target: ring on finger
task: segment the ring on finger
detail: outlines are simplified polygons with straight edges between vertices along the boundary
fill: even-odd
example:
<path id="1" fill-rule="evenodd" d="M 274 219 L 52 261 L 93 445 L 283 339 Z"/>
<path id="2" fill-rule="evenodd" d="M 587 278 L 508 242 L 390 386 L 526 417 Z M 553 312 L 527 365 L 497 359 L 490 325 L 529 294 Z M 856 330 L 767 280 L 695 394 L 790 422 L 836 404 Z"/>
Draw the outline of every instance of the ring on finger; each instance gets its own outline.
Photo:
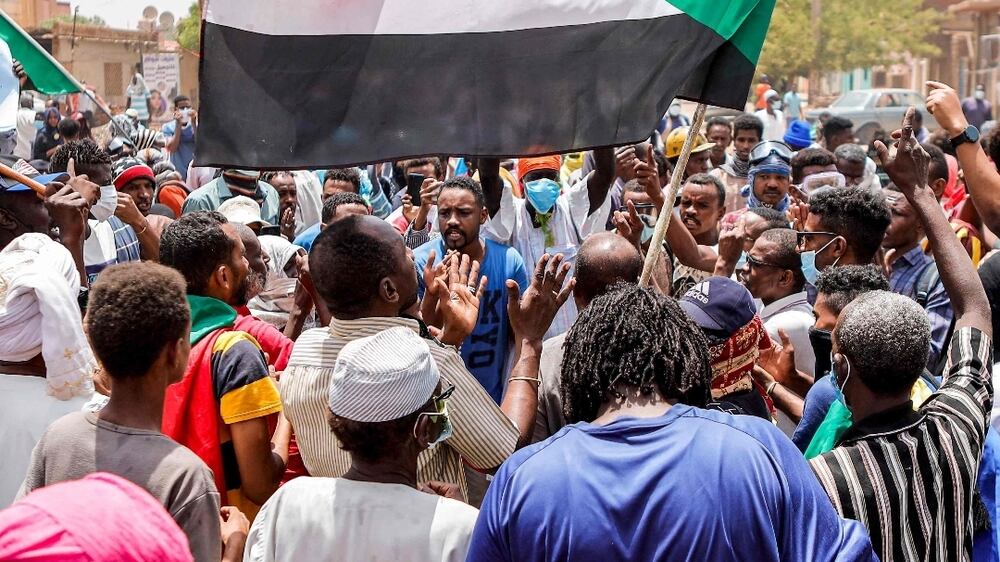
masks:
<path id="1" fill-rule="evenodd" d="M 477 289 L 475 286 L 469 285 L 467 288 L 470 294 L 475 295 L 476 295 L 477 291 Z"/>

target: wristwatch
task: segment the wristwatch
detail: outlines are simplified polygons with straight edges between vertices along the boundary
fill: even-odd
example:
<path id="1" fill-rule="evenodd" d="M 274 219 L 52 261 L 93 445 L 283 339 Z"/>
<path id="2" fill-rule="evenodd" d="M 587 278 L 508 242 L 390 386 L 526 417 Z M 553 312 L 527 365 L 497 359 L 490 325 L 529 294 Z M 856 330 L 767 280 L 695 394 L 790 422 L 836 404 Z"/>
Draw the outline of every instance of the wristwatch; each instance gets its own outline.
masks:
<path id="1" fill-rule="evenodd" d="M 980 138 L 980 132 L 975 126 L 969 125 L 962 133 L 950 139 L 951 145 L 953 149 L 957 149 L 961 145 L 965 143 L 977 143 Z"/>

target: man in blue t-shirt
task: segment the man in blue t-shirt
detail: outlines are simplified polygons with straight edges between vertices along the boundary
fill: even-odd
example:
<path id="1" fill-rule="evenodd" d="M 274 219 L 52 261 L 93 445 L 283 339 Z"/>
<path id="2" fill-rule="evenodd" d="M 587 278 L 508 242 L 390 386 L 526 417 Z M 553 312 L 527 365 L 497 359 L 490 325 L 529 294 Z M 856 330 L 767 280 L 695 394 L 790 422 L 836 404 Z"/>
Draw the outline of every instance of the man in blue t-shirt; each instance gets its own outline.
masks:
<path id="1" fill-rule="evenodd" d="M 528 286 L 525 264 L 520 254 L 512 248 L 480 237 L 480 229 L 488 217 L 483 191 L 479 183 L 468 177 L 455 177 L 442 183 L 438 196 L 438 227 L 442 237 L 426 243 L 414 250 L 414 258 L 418 272 L 419 291 L 422 298 L 426 290 L 423 273 L 432 252 L 438 261 L 450 251 L 457 252 L 455 260 L 464 255 L 480 263 L 480 275 L 486 276 L 488 281 L 484 294 L 480 296 L 480 310 L 477 325 L 461 347 L 461 353 L 466 366 L 499 405 L 502 399 L 511 345 L 511 330 L 507 313 L 508 294 L 505 283 L 509 279 L 515 280 L 522 291 Z M 422 311 L 425 321 L 432 324 L 437 298 L 425 298 Z"/>
<path id="2" fill-rule="evenodd" d="M 708 347 L 699 329 L 674 300 L 637 285 L 621 285 L 592 301 L 581 313 L 564 341 L 561 387 L 568 425 L 545 441 L 517 450 L 501 467 L 485 495 L 468 554 L 468 561 L 627 560 L 694 560 L 766 562 L 784 560 L 839 561 L 877 561 L 867 531 L 860 522 L 841 519 L 800 452 L 771 422 L 751 416 L 737 416 L 702 409 L 710 399 L 711 376 Z"/>
<path id="3" fill-rule="evenodd" d="M 186 181 L 189 166 L 194 157 L 197 122 L 197 114 L 192 107 L 191 100 L 186 96 L 180 95 L 174 98 L 174 120 L 164 124 L 161 129 L 166 141 L 166 147 L 170 154 L 170 160 L 176 169 Z"/>

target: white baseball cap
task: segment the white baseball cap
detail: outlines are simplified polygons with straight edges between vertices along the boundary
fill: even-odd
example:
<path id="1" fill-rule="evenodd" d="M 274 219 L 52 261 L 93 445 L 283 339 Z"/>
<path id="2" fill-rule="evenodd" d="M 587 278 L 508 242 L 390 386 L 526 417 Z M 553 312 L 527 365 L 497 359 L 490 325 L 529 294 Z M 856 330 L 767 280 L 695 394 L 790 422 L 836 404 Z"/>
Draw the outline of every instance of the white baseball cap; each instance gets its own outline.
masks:
<path id="1" fill-rule="evenodd" d="M 222 203 L 218 209 L 219 212 L 224 215 L 229 222 L 240 223 L 248 225 L 257 223 L 263 226 L 270 226 L 270 223 L 262 219 L 260 206 L 257 202 L 250 198 L 245 196 L 236 196 Z"/>
<path id="2" fill-rule="evenodd" d="M 426 342 L 411 329 L 404 327 L 394 327 L 374 335 L 349 342 L 339 353 L 329 389 L 329 406 L 332 413 L 339 417 L 359 422 L 374 423 L 400 419 L 417 411 L 430 400 L 440 380 L 440 375 Z"/>

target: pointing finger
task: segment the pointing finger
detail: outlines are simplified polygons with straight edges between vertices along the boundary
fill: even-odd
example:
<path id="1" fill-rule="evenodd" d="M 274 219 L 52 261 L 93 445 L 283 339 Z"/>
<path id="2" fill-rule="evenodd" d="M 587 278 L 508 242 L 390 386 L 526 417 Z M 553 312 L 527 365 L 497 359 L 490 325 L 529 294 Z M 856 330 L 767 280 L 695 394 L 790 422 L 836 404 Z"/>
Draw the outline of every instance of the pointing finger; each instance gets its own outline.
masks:
<path id="1" fill-rule="evenodd" d="M 75 162 L 74 158 L 69 158 L 67 165 L 67 173 L 70 178 L 76 177 Z"/>
<path id="2" fill-rule="evenodd" d="M 874 144 L 875 149 L 882 166 L 886 166 L 889 161 L 889 150 L 883 142 L 877 139 Z"/>
<path id="3" fill-rule="evenodd" d="M 907 109 L 902 122 L 902 131 L 900 139 L 900 147 L 907 147 L 913 135 L 913 117 L 916 110 L 911 106 L 907 108 Z"/>
<path id="4" fill-rule="evenodd" d="M 926 81 L 926 85 L 933 90 L 938 89 L 948 89 L 951 87 L 941 82 L 935 81 Z"/>

